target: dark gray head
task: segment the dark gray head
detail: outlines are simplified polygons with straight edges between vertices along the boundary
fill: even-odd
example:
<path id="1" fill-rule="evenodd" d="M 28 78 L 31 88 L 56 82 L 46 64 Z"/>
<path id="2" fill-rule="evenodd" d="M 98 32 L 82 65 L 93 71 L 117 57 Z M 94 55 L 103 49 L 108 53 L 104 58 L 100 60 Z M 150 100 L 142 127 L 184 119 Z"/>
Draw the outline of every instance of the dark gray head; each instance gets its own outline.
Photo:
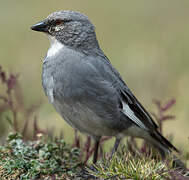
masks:
<path id="1" fill-rule="evenodd" d="M 60 12 L 55 12 L 49 15 L 47 18 L 31 27 L 32 30 L 44 32 L 50 36 L 52 38 L 54 38 L 65 45 L 70 47 L 75 48 L 82 50 L 86 50 L 95 48 L 99 48 L 95 32 L 95 28 L 91 22 L 89 21 L 88 17 L 78 12 L 72 11 L 58 11 Z"/>

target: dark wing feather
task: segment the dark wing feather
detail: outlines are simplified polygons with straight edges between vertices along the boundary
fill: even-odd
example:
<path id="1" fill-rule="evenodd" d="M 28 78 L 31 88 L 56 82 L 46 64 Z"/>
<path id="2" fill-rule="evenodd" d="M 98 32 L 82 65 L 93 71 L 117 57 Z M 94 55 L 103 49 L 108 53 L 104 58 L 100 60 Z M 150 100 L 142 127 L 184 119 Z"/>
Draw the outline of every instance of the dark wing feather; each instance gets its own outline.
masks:
<path id="1" fill-rule="evenodd" d="M 125 90 L 123 90 L 122 95 L 123 101 L 126 98 L 128 104 L 131 109 L 135 114 L 141 121 L 144 125 L 150 129 L 157 129 L 158 127 L 156 123 L 154 122 L 152 118 L 149 114 L 140 103 L 128 88 Z M 129 97 L 129 102 L 128 100 Z M 126 87 L 126 84 L 125 85 Z"/>

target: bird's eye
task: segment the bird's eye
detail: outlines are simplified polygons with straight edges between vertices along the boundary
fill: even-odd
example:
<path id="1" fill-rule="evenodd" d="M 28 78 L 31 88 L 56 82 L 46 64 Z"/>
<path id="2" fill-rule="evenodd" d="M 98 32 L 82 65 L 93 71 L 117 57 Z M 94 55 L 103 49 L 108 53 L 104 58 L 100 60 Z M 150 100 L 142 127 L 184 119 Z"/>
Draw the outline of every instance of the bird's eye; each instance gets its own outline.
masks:
<path id="1" fill-rule="evenodd" d="M 62 20 L 58 19 L 55 21 L 56 26 L 57 25 L 60 25 L 64 22 Z"/>

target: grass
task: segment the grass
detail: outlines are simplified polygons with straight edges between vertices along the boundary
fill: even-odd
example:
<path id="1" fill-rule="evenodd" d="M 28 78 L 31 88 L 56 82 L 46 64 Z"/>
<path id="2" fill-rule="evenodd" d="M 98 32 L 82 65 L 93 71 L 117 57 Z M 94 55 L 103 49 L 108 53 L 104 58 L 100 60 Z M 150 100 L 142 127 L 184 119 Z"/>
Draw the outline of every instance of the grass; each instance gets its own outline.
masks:
<path id="1" fill-rule="evenodd" d="M 147 157 L 141 154 L 136 155 L 134 156 L 123 147 L 124 151 L 124 152 L 114 156 L 111 160 L 104 159 L 102 162 L 95 165 L 95 170 L 90 170 L 89 168 L 89 172 L 95 176 L 101 179 L 132 179 L 143 180 L 143 179 L 147 180 L 151 180 L 170 179 L 171 175 L 170 176 L 170 171 L 173 170 L 170 165 L 168 167 L 166 163 L 163 163 L 165 162 L 155 160 L 150 157 Z"/>

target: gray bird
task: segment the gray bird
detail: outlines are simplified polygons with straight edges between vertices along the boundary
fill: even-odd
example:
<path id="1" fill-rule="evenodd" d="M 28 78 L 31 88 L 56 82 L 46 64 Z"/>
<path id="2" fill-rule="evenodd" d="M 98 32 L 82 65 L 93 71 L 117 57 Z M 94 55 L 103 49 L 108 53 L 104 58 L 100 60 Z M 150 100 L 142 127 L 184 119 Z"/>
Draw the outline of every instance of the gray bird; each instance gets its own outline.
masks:
<path id="1" fill-rule="evenodd" d="M 178 151 L 168 140 L 159 133 L 157 129 L 158 127 L 149 114 L 135 97 L 122 79 L 119 73 L 112 65 L 109 60 L 100 48 L 95 32 L 95 28 L 88 18 L 88 17 L 78 12 L 72 11 L 59 11 L 51 14 L 45 19 L 31 27 L 32 30 L 43 32 L 49 37 L 51 44 L 43 63 L 42 82 L 45 93 L 50 101 L 53 105 L 58 113 L 62 116 L 64 120 L 74 128 L 79 130 L 81 132 L 92 136 L 95 141 L 95 150 L 93 160 L 95 164 L 97 160 L 99 141 L 102 136 L 115 136 L 116 138 L 112 154 L 117 150 L 120 141 L 123 137 L 128 136 L 143 138 L 157 148 L 163 157 L 173 150 Z"/>

